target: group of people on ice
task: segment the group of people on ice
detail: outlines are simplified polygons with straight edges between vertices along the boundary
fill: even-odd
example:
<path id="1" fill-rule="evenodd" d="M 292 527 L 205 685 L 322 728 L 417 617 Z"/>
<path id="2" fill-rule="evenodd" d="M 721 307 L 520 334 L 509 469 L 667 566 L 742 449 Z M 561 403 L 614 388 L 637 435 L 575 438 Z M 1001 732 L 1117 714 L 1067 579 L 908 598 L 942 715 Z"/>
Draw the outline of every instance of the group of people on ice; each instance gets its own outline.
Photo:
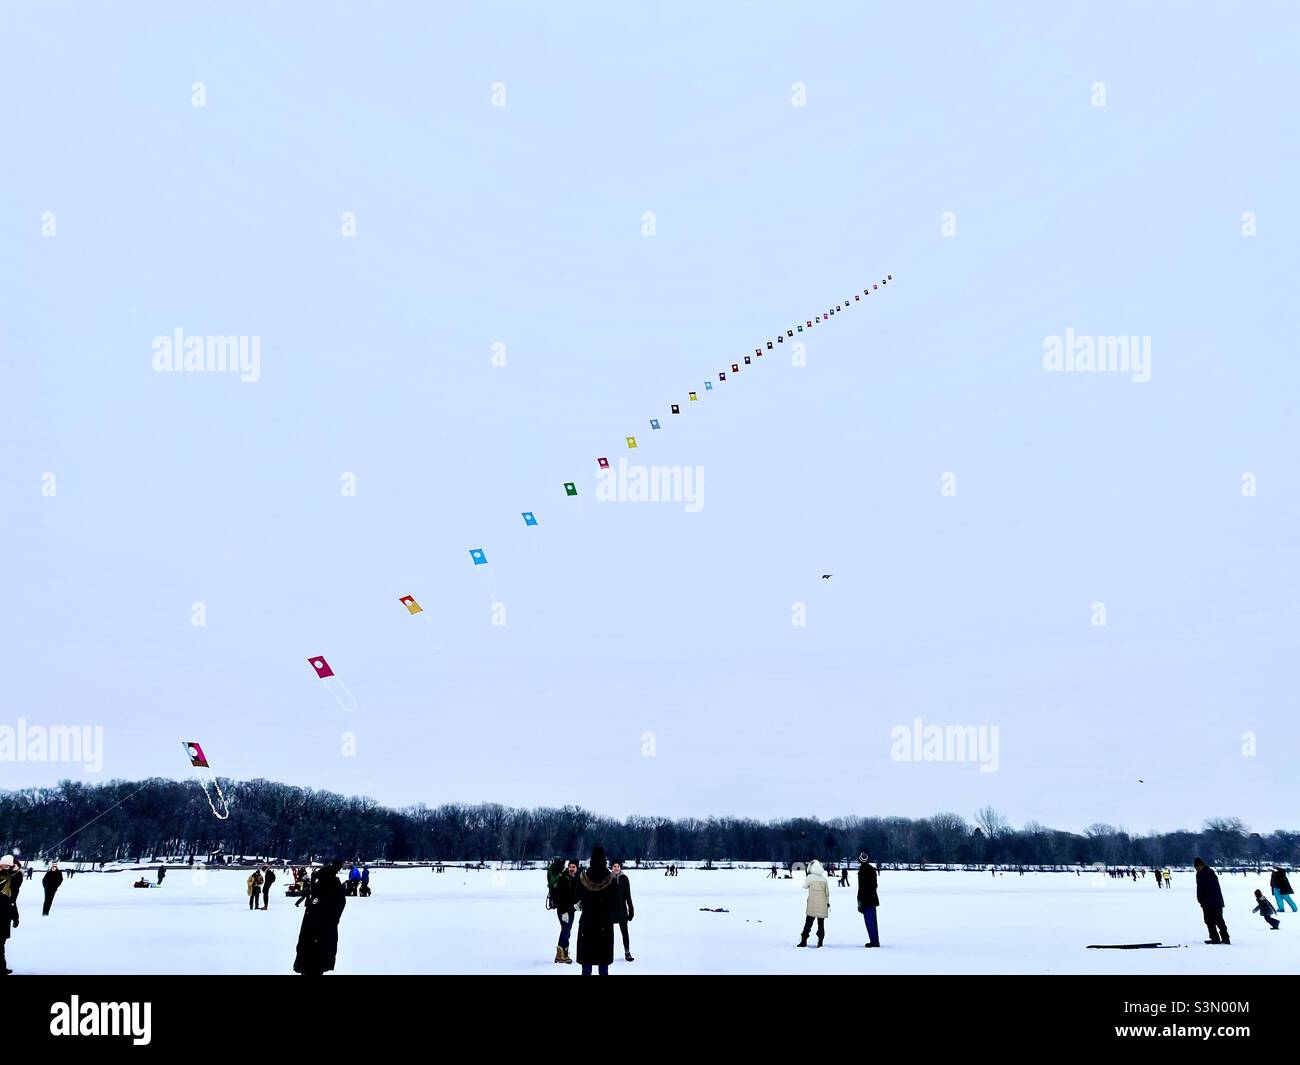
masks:
<path id="1" fill-rule="evenodd" d="M 825 935 L 825 922 L 830 912 L 830 885 L 823 867 L 819 861 L 814 859 L 805 870 L 804 887 L 807 893 L 804 924 L 798 947 L 805 948 L 815 920 L 817 925 L 817 947 L 823 947 Z M 876 910 L 880 904 L 878 894 L 878 870 L 870 864 L 868 853 L 862 852 L 859 856 L 859 866 L 857 876 L 857 911 L 862 914 L 868 937 L 867 948 L 880 948 Z M 842 875 L 839 882 L 843 886 L 850 886 L 846 875 Z"/>
<path id="2" fill-rule="evenodd" d="M 277 878 L 274 871 L 265 861 L 259 868 L 255 868 L 246 881 L 250 910 L 267 910 L 269 906 L 269 899 L 272 886 Z M 258 906 L 259 897 L 262 902 Z"/>
<path id="3" fill-rule="evenodd" d="M 614 925 L 620 928 L 625 962 L 635 961 L 630 949 L 629 925 L 635 914 L 629 880 L 619 859 L 608 865 L 604 849 L 598 846 L 593 849 L 589 865 L 580 871 L 577 861 L 557 859 L 548 868 L 547 906 L 556 912 L 560 927 L 554 962 L 558 964 L 572 964 L 575 960 L 568 952 L 575 921 L 578 925 L 577 960 L 583 976 L 591 975 L 594 967 L 600 975 L 607 975 L 614 958 Z"/>
<path id="4" fill-rule="evenodd" d="M 1193 863 L 1196 874 L 1196 897 L 1202 911 L 1209 938 L 1204 942 L 1208 945 L 1230 945 L 1230 937 L 1223 915 L 1225 904 L 1217 874 L 1198 855 Z M 1297 908 L 1287 873 L 1282 867 L 1275 867 L 1270 878 L 1270 888 L 1276 902 L 1271 904 L 1260 889 L 1253 891 L 1256 904 L 1251 913 L 1259 913 L 1271 930 L 1278 930 L 1280 923 L 1275 915 L 1282 912 L 1287 904 L 1294 913 Z"/>

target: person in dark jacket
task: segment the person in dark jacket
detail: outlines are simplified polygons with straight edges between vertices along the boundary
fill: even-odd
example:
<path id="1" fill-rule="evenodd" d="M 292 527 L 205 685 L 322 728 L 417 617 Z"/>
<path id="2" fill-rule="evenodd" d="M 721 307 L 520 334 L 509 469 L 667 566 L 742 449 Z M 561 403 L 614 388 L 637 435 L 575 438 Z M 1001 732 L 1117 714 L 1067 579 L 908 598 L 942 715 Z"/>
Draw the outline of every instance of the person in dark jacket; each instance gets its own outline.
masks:
<path id="1" fill-rule="evenodd" d="M 166 876 L 166 869 L 165 865 L 160 865 L 158 870 L 157 881 L 158 885 L 161 885 Z"/>
<path id="2" fill-rule="evenodd" d="M 857 894 L 857 908 L 863 915 L 869 939 L 865 946 L 869 948 L 880 948 L 876 911 L 879 906 L 877 887 L 878 877 L 877 871 L 869 862 L 869 855 L 863 851 L 859 856 L 859 862 Z"/>
<path id="3" fill-rule="evenodd" d="M 593 966 L 597 967 L 600 975 L 608 975 L 608 967 L 613 962 L 614 942 L 613 927 L 614 879 L 607 867 L 605 853 L 602 847 L 594 847 L 589 865 L 577 878 L 576 894 L 581 913 L 578 930 L 577 959 L 583 975 L 591 975 Z"/>
<path id="4" fill-rule="evenodd" d="M 1276 930 L 1280 927 L 1280 923 L 1273 915 L 1275 912 L 1274 907 L 1264 897 L 1260 889 L 1255 889 L 1254 894 L 1257 905 L 1252 911 L 1260 913 L 1263 918 L 1269 925 L 1272 930 Z"/>
<path id="5" fill-rule="evenodd" d="M 614 880 L 613 888 L 615 895 L 612 910 L 612 920 L 620 927 L 626 962 L 632 962 L 635 958 L 631 955 L 628 925 L 634 918 L 634 907 L 628 878 L 622 871 L 622 862 L 616 861 L 611 864 L 611 870 Z"/>
<path id="6" fill-rule="evenodd" d="M 264 862 L 261 870 L 263 875 L 261 890 L 261 910 L 268 910 L 271 888 L 276 879 L 276 873 Z"/>
<path id="7" fill-rule="evenodd" d="M 43 878 L 44 900 L 42 915 L 49 915 L 50 909 L 56 893 L 63 881 L 64 877 L 56 861 L 49 868 Z"/>
<path id="8" fill-rule="evenodd" d="M 569 953 L 569 945 L 575 919 L 577 862 L 557 860 L 552 866 L 548 876 L 549 888 L 548 896 L 552 909 L 556 912 L 560 925 L 559 939 L 557 943 L 555 963 L 573 964 L 573 959 Z"/>
<path id="9" fill-rule="evenodd" d="M 6 944 L 11 934 L 11 928 L 19 927 L 18 897 L 24 875 L 12 856 L 7 854 L 0 858 L 0 976 L 10 975 L 12 971 L 8 968 L 5 953 Z"/>
<path id="10" fill-rule="evenodd" d="M 1279 913 L 1283 911 L 1288 904 L 1294 913 L 1298 908 L 1292 897 L 1293 892 L 1284 868 L 1278 867 L 1273 870 L 1270 880 L 1270 885 L 1275 901 L 1275 908 Z"/>
<path id="11" fill-rule="evenodd" d="M 298 940 L 294 971 L 303 975 L 320 975 L 334 969 L 338 942 L 338 925 L 346 904 L 345 887 L 337 878 L 343 864 L 337 857 L 317 872 L 312 881 Z"/>
<path id="12" fill-rule="evenodd" d="M 1203 910 L 1203 918 L 1210 936 L 1205 942 L 1209 944 L 1230 945 L 1229 933 L 1223 918 L 1224 901 L 1217 876 L 1199 856 L 1194 859 L 1194 867 L 1196 871 L 1196 897 Z"/>

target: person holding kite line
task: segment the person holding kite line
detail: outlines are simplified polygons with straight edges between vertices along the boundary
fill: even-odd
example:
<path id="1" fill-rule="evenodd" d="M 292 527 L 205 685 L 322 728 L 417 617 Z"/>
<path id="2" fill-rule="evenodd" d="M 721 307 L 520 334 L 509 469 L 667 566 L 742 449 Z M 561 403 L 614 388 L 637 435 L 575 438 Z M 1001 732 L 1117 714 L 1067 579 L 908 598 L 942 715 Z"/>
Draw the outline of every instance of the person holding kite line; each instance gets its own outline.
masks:
<path id="1" fill-rule="evenodd" d="M 54 862 L 50 866 L 43 878 L 42 883 L 44 894 L 43 916 L 49 915 L 50 909 L 56 893 L 65 878 L 59 868 L 58 863 Z"/>
<path id="2" fill-rule="evenodd" d="M 858 873 L 857 908 L 863 915 L 869 939 L 865 946 L 869 948 L 880 948 L 876 913 L 879 903 L 877 887 L 878 875 L 876 870 L 869 862 L 869 855 L 864 850 L 859 857 L 860 865 Z"/>

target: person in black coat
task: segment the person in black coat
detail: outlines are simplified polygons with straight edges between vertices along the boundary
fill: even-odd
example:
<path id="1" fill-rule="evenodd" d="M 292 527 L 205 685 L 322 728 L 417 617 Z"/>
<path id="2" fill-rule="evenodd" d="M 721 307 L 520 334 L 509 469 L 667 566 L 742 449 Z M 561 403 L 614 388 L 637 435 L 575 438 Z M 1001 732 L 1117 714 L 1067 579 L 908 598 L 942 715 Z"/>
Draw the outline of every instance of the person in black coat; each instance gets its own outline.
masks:
<path id="1" fill-rule="evenodd" d="M 1273 872 L 1270 879 L 1270 887 L 1275 899 L 1276 910 L 1280 913 L 1289 905 L 1293 913 L 1298 909 L 1292 897 L 1293 892 L 1284 868 L 1276 867 Z"/>
<path id="2" fill-rule="evenodd" d="M 863 914 L 870 941 L 864 945 L 869 948 L 880 948 L 876 913 L 879 903 L 877 887 L 878 877 L 877 871 L 869 862 L 869 855 L 863 851 L 859 857 L 860 864 L 858 872 L 857 909 Z"/>
<path id="3" fill-rule="evenodd" d="M 4 855 L 0 860 L 0 976 L 9 975 L 12 971 L 7 966 L 5 955 L 6 943 L 11 933 L 11 929 L 19 926 L 19 916 L 17 902 L 23 878 L 23 874 L 12 855 Z"/>
<path id="4" fill-rule="evenodd" d="M 49 915 L 50 910 L 55 894 L 63 882 L 64 877 L 58 866 L 57 862 L 54 862 L 44 876 L 42 882 L 44 893 L 44 901 L 42 915 Z"/>
<path id="5" fill-rule="evenodd" d="M 613 926 L 614 878 L 607 867 L 605 853 L 602 847 L 595 847 L 589 865 L 578 877 L 576 887 L 577 899 L 581 912 L 578 930 L 577 957 L 583 975 L 591 975 L 593 966 L 597 967 L 600 975 L 608 975 L 608 967 L 613 962 L 614 943 Z"/>
<path id="6" fill-rule="evenodd" d="M 320 975 L 334 969 L 337 950 L 339 920 L 346 905 L 345 888 L 338 878 L 343 863 L 339 859 L 335 859 L 318 871 L 312 881 L 298 940 L 294 971 L 304 975 Z"/>
<path id="7" fill-rule="evenodd" d="M 1194 859 L 1194 867 L 1196 871 L 1196 897 L 1203 910 L 1203 916 L 1210 938 L 1204 941 L 1208 944 L 1230 944 L 1229 933 L 1223 918 L 1224 901 L 1217 876 L 1199 856 Z"/>
<path id="8" fill-rule="evenodd" d="M 611 864 L 611 870 L 614 880 L 613 889 L 615 893 L 612 909 L 612 920 L 620 927 L 626 962 L 631 962 L 635 960 L 630 951 L 628 924 L 634 917 L 634 909 L 629 879 L 622 871 L 622 862 L 616 861 Z"/>
<path id="9" fill-rule="evenodd" d="M 573 960 L 569 953 L 569 944 L 575 919 L 577 863 L 572 861 L 567 862 L 557 861 L 552 868 L 553 882 L 550 887 L 549 896 L 551 907 L 556 912 L 560 925 L 559 938 L 557 944 L 555 962 L 571 964 Z"/>
<path id="10" fill-rule="evenodd" d="M 268 864 L 262 863 L 263 876 L 261 890 L 261 910 L 268 910 L 271 888 L 276 879 L 275 872 L 270 868 Z"/>

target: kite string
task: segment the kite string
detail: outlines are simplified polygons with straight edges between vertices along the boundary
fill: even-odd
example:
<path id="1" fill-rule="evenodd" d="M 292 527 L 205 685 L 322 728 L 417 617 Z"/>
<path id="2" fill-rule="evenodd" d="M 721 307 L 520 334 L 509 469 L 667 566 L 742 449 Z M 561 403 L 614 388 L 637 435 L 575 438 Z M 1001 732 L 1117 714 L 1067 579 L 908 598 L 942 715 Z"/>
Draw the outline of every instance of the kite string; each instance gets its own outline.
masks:
<path id="1" fill-rule="evenodd" d="M 105 810 L 51 847 L 39 852 L 38 859 L 42 859 L 52 851 L 58 848 L 61 844 L 74 837 L 95 822 L 149 786 L 148 782 Z"/>
<path id="2" fill-rule="evenodd" d="M 218 811 L 208 790 L 208 781 L 202 774 L 198 773 L 199 783 L 211 810 L 215 817 L 221 820 L 229 819 L 230 813 L 229 804 L 221 790 L 215 773 L 211 773 L 211 782 L 223 809 L 224 813 Z"/>

